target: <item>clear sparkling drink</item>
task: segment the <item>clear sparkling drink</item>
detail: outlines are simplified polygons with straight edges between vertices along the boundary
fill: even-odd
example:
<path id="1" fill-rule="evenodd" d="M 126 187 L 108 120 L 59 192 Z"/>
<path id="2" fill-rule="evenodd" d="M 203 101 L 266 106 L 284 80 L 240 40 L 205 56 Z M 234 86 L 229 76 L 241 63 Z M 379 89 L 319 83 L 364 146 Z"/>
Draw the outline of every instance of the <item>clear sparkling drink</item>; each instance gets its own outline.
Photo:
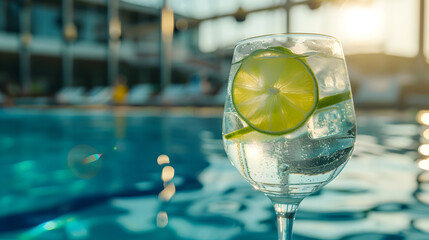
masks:
<path id="1" fill-rule="evenodd" d="M 254 188 L 263 192 L 272 202 L 277 216 L 278 240 L 291 240 L 293 222 L 300 203 L 304 198 L 335 178 L 343 168 L 350 157 L 355 144 L 356 130 L 355 116 L 349 81 L 341 45 L 338 40 L 330 36 L 313 34 L 277 34 L 257 37 L 241 41 L 235 46 L 228 85 L 224 113 L 222 134 L 225 150 L 231 162 L 241 174 Z"/>
<path id="2" fill-rule="evenodd" d="M 356 132 L 355 116 L 346 67 L 341 50 L 337 53 L 333 50 L 300 48 L 301 44 L 297 44 L 290 50 L 295 50 L 295 54 L 307 64 L 313 73 L 317 82 L 318 94 L 318 105 L 308 118 L 294 131 L 281 134 L 268 134 L 251 129 L 244 133 L 240 133 L 240 129 L 249 128 L 249 125 L 238 112 L 233 102 L 232 91 L 234 78 L 248 55 L 235 55 L 231 69 L 223 122 L 224 147 L 232 164 L 248 182 L 256 188 L 268 194 L 275 195 L 305 196 L 315 191 L 336 177 L 343 168 L 350 157 L 354 147 Z M 272 58 L 272 56 L 260 56 L 261 60 Z M 231 137 L 224 137 L 234 132 L 238 133 Z M 274 56 L 280 58 L 288 58 L 292 56 Z"/>

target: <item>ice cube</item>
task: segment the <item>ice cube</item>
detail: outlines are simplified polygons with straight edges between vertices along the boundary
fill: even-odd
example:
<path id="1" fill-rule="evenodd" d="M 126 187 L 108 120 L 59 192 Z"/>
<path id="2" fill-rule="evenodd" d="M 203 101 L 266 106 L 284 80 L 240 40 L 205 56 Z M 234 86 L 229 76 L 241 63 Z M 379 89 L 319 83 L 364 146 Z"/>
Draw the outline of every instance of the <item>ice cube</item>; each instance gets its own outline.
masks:
<path id="1" fill-rule="evenodd" d="M 245 125 L 244 121 L 242 121 L 236 113 L 226 111 L 224 114 L 223 122 L 224 120 L 223 127 L 223 133 L 225 134 L 230 133 L 239 129 L 243 128 Z"/>
<path id="2" fill-rule="evenodd" d="M 235 50 L 233 59 L 233 63 L 237 62 L 241 60 L 250 54 L 259 49 L 263 49 L 268 47 L 266 46 L 265 46 L 263 41 L 253 41 L 255 42 L 251 42 L 243 43 L 237 46 Z"/>
<path id="3" fill-rule="evenodd" d="M 277 184 L 281 182 L 281 177 L 279 174 L 279 165 L 278 161 L 274 155 L 267 154 L 272 150 L 273 146 L 267 145 L 262 145 L 259 143 L 251 143 L 247 144 L 242 144 L 243 149 L 242 150 L 244 154 L 246 161 L 245 170 L 249 176 L 253 181 L 260 182 L 267 184 Z"/>
<path id="4" fill-rule="evenodd" d="M 340 106 L 342 111 L 343 118 L 346 120 L 345 123 L 350 124 L 356 124 L 355 115 L 353 104 L 353 101 L 352 100 L 348 101 L 342 102 Z"/>
<path id="5" fill-rule="evenodd" d="M 309 131 L 311 138 L 315 139 L 329 137 L 340 133 L 345 131 L 343 123 L 342 114 L 340 108 L 335 106 L 336 107 L 331 107 L 322 109 L 314 113 L 308 124 Z"/>
<path id="6" fill-rule="evenodd" d="M 320 55 L 310 56 L 307 60 L 317 79 L 319 87 L 319 93 L 320 97 L 323 97 L 343 92 L 348 88 L 348 76 L 345 63 L 343 59 L 337 58 L 328 58 Z"/>

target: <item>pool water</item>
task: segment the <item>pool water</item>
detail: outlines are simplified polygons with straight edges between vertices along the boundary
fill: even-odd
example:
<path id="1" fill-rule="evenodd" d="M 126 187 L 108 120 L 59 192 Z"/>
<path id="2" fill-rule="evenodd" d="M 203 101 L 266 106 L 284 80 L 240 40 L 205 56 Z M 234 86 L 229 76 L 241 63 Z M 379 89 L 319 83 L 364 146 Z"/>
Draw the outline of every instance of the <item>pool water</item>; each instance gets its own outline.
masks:
<path id="1" fill-rule="evenodd" d="M 275 214 L 269 200 L 250 186 L 231 165 L 225 155 L 221 138 L 222 110 L 184 109 L 173 110 L 157 109 L 39 109 L 7 108 L 0 110 L 0 172 L 2 180 L 0 186 L 0 239 L 173 239 L 202 240 L 277 239 Z M 297 214 L 294 230 L 295 240 L 322 239 L 362 240 L 385 239 L 429 239 L 429 172 L 419 168 L 418 161 L 423 158 L 416 149 L 429 141 L 422 134 L 427 127 L 416 122 L 416 111 L 358 112 L 358 136 L 354 155 L 340 175 L 323 189 L 304 200 Z"/>

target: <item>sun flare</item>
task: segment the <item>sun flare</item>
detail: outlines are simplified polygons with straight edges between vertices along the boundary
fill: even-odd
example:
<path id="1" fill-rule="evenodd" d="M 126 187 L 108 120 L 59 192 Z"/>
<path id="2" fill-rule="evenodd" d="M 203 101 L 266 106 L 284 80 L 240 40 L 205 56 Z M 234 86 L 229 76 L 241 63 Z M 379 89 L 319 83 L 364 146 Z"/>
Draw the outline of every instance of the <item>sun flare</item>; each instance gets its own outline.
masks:
<path id="1" fill-rule="evenodd" d="M 344 18 L 343 27 L 345 32 L 349 38 L 356 42 L 363 41 L 368 41 L 378 37 L 382 33 L 383 27 L 383 21 L 382 16 L 379 11 L 373 7 L 359 6 L 351 6 L 343 11 L 343 20 Z"/>

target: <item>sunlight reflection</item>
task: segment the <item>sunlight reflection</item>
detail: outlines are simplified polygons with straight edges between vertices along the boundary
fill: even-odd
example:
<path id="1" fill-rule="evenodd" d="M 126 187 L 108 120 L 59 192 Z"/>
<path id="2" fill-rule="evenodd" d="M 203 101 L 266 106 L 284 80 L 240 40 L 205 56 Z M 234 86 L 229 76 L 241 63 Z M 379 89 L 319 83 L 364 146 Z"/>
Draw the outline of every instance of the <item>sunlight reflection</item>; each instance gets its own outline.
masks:
<path id="1" fill-rule="evenodd" d="M 425 130 L 424 131 L 422 135 L 423 137 L 429 140 L 429 128 Z"/>
<path id="2" fill-rule="evenodd" d="M 421 231 L 427 233 L 429 233 L 429 219 L 425 218 L 427 219 L 421 218 L 423 219 L 418 219 L 414 221 L 414 226 Z"/>
<path id="3" fill-rule="evenodd" d="M 363 6 L 354 6 L 354 5 L 347 8 L 343 13 L 343 27 L 348 36 L 355 41 L 359 41 L 372 39 L 377 36 L 382 32 L 383 24 L 383 17 L 378 10 L 373 7 Z"/>
<path id="4" fill-rule="evenodd" d="M 429 205 L 429 195 L 427 191 L 421 191 L 423 192 L 418 192 L 416 195 L 416 199 L 421 203 L 426 204 L 424 205 Z"/>
<path id="5" fill-rule="evenodd" d="M 158 194 L 158 199 L 164 202 L 168 202 L 172 198 L 176 191 L 175 184 L 171 182 L 174 178 L 175 172 L 174 168 L 171 166 L 166 166 L 162 168 L 161 178 L 162 180 L 164 185 L 164 189 Z M 168 223 L 168 215 L 166 211 L 160 210 L 157 215 L 156 220 L 157 226 L 160 228 L 164 228 Z M 163 154 L 164 155 L 160 155 L 157 159 L 157 162 L 159 165 L 168 164 L 170 163 L 170 160 L 168 156 Z"/>
<path id="6" fill-rule="evenodd" d="M 172 180 L 174 176 L 174 168 L 170 166 L 165 166 L 162 171 L 162 175 L 161 177 L 163 181 L 164 182 L 168 182 Z"/>
<path id="7" fill-rule="evenodd" d="M 57 227 L 57 223 L 54 221 L 50 221 L 46 222 L 44 225 L 43 223 L 43 228 L 48 231 L 55 229 Z"/>
<path id="8" fill-rule="evenodd" d="M 423 159 L 418 162 L 419 169 L 420 168 L 424 170 L 428 170 L 429 172 L 429 158 L 427 159 Z"/>
<path id="9" fill-rule="evenodd" d="M 168 216 L 166 212 L 162 211 L 160 211 L 157 215 L 157 226 L 160 228 L 164 228 L 168 223 Z"/>
<path id="10" fill-rule="evenodd" d="M 429 144 L 423 144 L 419 146 L 418 151 L 421 155 L 428 156 L 429 156 Z"/>
<path id="11" fill-rule="evenodd" d="M 429 172 L 424 172 L 421 174 L 419 174 L 418 179 L 417 177 L 418 182 L 422 182 L 429 183 Z"/>
<path id="12" fill-rule="evenodd" d="M 163 154 L 164 155 L 160 155 L 157 159 L 157 161 L 158 165 L 169 164 L 170 162 L 169 158 L 168 156 Z"/>
<path id="13" fill-rule="evenodd" d="M 170 200 L 175 193 L 176 189 L 175 188 L 175 184 L 173 183 L 169 183 L 159 194 L 159 199 L 167 202 L 168 201 Z"/>
<path id="14" fill-rule="evenodd" d="M 429 125 L 429 110 L 422 110 L 418 112 L 417 116 L 417 120 L 420 124 Z"/>

